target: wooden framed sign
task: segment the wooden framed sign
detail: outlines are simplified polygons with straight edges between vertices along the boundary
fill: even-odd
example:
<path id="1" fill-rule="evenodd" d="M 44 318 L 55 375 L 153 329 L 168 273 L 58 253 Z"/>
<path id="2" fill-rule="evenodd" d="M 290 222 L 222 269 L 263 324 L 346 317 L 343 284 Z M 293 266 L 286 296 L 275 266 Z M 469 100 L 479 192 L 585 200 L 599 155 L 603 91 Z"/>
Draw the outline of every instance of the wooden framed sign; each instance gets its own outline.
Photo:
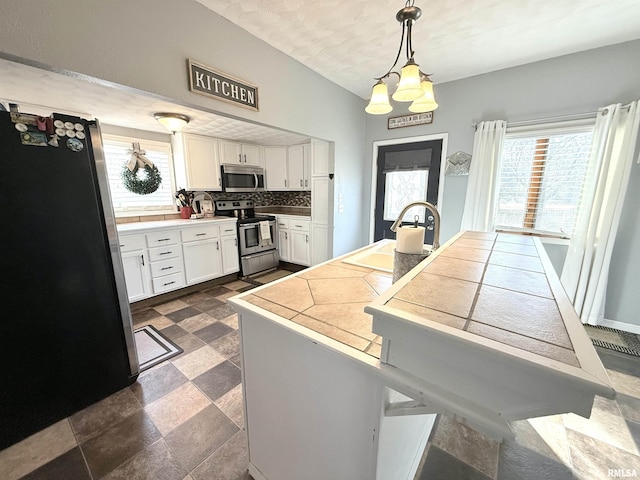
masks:
<path id="1" fill-rule="evenodd" d="M 207 66 L 188 59 L 189 83 L 189 87 L 190 91 L 248 108 L 259 112 L 258 101 L 258 87 L 240 79 L 236 78 Z"/>
<path id="2" fill-rule="evenodd" d="M 433 121 L 433 112 L 427 112 L 425 113 L 419 113 L 388 118 L 388 129 L 400 128 L 405 127 L 417 125 L 427 124 L 431 124 Z"/>

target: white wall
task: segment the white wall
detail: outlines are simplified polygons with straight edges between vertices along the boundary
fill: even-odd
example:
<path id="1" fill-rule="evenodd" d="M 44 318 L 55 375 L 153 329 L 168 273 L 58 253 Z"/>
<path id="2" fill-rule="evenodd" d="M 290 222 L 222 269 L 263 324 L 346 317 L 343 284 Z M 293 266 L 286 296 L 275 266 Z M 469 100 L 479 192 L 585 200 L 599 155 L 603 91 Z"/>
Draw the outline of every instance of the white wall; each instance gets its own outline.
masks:
<path id="1" fill-rule="evenodd" d="M 479 121 L 501 119 L 515 121 L 536 119 L 596 111 L 598 107 L 617 102 L 626 103 L 640 98 L 640 40 L 524 65 L 435 86 L 436 97 L 440 107 L 435 111 L 433 124 L 390 130 L 386 129 L 386 117 L 367 116 L 365 138 L 365 176 L 370 184 L 373 141 L 445 132 L 449 134 L 447 156 L 459 150 L 472 154 L 474 132 L 470 125 Z M 612 320 L 640 326 L 640 302 L 635 279 L 640 268 L 640 166 L 634 163 L 618 236 L 611 265 L 605 317 Z M 466 189 L 466 177 L 447 176 L 445 180 L 442 216 L 442 242 L 459 231 Z M 553 246 L 553 256 L 556 266 L 562 261 L 562 254 Z M 392 115 L 408 114 L 396 102 Z M 363 206 L 363 218 L 369 218 L 366 202 Z M 370 185 L 365 183 L 365 195 L 370 198 Z M 368 227 L 363 232 L 366 240 Z M 437 83 L 437 71 L 433 77 Z"/>
<path id="2" fill-rule="evenodd" d="M 361 173 L 363 157 L 364 101 L 329 81 L 192 0 L 115 0 L 82 2 L 71 0 L 44 1 L 24 0 L 17 2 L 0 2 L 0 54 L 39 63 L 57 69 L 81 74 L 159 95 L 184 104 L 197 106 L 225 114 L 335 142 L 336 191 L 344 195 L 344 212 L 334 216 L 334 254 L 340 254 L 359 246 L 362 235 L 361 226 L 350 221 L 362 212 L 362 190 Z M 188 57 L 259 86 L 260 112 L 255 112 L 189 92 L 186 63 Z"/>

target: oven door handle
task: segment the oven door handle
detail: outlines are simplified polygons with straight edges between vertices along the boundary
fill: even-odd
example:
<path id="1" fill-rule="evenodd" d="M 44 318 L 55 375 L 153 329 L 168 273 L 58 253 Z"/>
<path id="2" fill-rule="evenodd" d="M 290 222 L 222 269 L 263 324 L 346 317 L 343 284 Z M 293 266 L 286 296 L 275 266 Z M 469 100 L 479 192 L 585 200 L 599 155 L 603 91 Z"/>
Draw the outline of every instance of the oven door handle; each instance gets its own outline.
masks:
<path id="1" fill-rule="evenodd" d="M 254 190 L 257 190 L 258 188 L 259 183 L 257 174 L 255 173 L 253 173 L 255 182 L 255 185 Z"/>

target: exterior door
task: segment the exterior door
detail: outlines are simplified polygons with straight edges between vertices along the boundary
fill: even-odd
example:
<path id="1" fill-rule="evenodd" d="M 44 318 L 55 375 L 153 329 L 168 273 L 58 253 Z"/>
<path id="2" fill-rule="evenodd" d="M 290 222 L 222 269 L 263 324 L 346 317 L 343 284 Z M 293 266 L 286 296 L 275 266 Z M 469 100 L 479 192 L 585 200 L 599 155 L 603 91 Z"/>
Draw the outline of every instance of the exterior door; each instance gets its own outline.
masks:
<path id="1" fill-rule="evenodd" d="M 395 233 L 389 229 L 406 204 L 416 201 L 427 201 L 437 206 L 442 149 L 443 139 L 427 141 L 383 146 L 378 148 L 375 214 L 374 239 L 376 241 L 386 238 L 395 238 Z M 433 218 L 424 207 L 414 207 L 405 214 L 403 222 L 413 223 L 417 215 L 419 224 L 426 227 L 425 244 L 433 244 Z"/>

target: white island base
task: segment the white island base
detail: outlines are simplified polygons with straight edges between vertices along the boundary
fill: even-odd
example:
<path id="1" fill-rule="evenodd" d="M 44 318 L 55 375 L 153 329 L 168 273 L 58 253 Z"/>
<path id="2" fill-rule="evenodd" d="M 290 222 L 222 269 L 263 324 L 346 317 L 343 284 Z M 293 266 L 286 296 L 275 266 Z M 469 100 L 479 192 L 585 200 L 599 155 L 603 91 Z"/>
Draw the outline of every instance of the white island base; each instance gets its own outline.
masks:
<path id="1" fill-rule="evenodd" d="M 332 349 L 325 344 L 333 340 L 325 338 L 319 342 L 297 332 L 294 325 L 282 326 L 277 318 L 266 319 L 243 309 L 239 316 L 243 347 L 243 377 L 246 420 L 249 448 L 249 472 L 255 480 L 345 479 L 354 480 L 413 479 L 435 420 L 435 415 L 385 416 L 385 408 L 392 401 L 411 400 L 385 387 L 376 371 L 380 362 L 367 354 L 353 351 L 340 353 L 348 348 L 336 342 Z"/>

